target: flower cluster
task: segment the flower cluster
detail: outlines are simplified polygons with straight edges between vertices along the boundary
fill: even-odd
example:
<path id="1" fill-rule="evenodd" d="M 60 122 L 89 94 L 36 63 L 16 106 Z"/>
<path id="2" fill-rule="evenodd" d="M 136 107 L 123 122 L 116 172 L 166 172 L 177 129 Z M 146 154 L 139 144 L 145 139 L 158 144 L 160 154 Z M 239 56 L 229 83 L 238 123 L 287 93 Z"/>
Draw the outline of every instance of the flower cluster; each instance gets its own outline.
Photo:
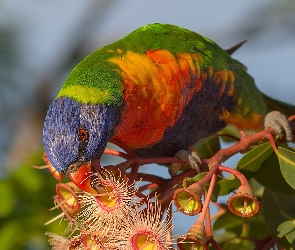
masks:
<path id="1" fill-rule="evenodd" d="M 68 249 L 164 249 L 171 249 L 171 240 L 166 236 L 171 234 L 172 226 L 170 217 L 164 216 L 157 198 L 144 200 L 140 199 L 136 194 L 138 190 L 135 186 L 135 182 L 130 183 L 127 177 L 115 168 L 106 168 L 100 173 L 94 173 L 90 175 L 91 179 L 91 185 L 96 193 L 88 193 L 78 188 L 71 182 L 65 184 L 61 183 L 57 184 L 56 189 L 57 194 L 54 198 L 56 206 L 53 208 L 59 208 L 63 211 L 61 215 L 54 219 L 57 219 L 63 216 L 64 220 L 68 221 L 69 226 L 65 233 L 65 236 L 61 236 L 51 233 L 46 233 L 50 237 L 49 241 L 53 250 Z"/>
<path id="2" fill-rule="evenodd" d="M 229 210 L 239 216 L 246 217 L 252 216 L 259 211 L 259 202 L 253 195 L 252 191 L 245 177 L 238 171 L 216 164 L 211 165 L 208 172 L 202 173 L 201 179 L 187 178 L 196 174 L 193 170 L 189 170 L 170 179 L 166 179 L 150 174 L 142 174 L 137 172 L 139 166 L 150 161 L 161 163 L 168 161 L 175 162 L 175 159 L 148 159 L 132 158 L 121 164 L 101 168 L 99 172 L 89 172 L 94 169 L 87 164 L 81 166 L 77 172 L 69 176 L 72 182 L 56 184 L 56 194 L 53 198 L 55 205 L 52 209 L 61 209 L 62 213 L 45 224 L 58 219 L 66 220 L 69 226 L 62 236 L 47 232 L 53 250 L 66 249 L 121 249 L 154 250 L 175 249 L 173 244 L 177 244 L 178 249 L 207 249 L 209 244 L 219 245 L 213 240 L 210 219 L 209 204 L 219 171 L 224 171 L 232 173 L 240 180 L 241 186 L 236 194 L 229 198 L 228 202 Z M 190 216 L 200 214 L 196 222 L 187 233 L 177 238 L 172 236 L 172 216 L 171 203 L 172 199 L 178 211 Z M 62 176 L 56 174 L 46 156 L 44 155 L 46 165 L 57 179 L 61 180 Z M 137 187 L 142 181 L 150 183 Z M 205 216 L 207 225 L 204 226 Z M 126 172 L 129 168 L 131 171 Z"/>

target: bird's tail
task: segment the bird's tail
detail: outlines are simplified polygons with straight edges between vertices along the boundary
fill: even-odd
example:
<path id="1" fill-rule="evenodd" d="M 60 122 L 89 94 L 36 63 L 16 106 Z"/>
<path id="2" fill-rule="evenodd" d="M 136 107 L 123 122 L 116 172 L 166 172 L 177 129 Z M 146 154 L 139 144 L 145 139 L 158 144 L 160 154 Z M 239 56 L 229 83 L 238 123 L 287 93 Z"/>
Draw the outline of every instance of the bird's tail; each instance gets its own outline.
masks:
<path id="1" fill-rule="evenodd" d="M 263 93 L 262 94 L 263 98 L 269 112 L 275 110 L 279 111 L 283 113 L 287 116 L 295 115 L 295 106 L 275 99 L 270 97 Z M 226 52 L 230 55 L 231 55 L 238 49 L 247 41 L 245 40 L 235 45 L 228 49 L 225 49 Z"/>
<path id="2" fill-rule="evenodd" d="M 283 102 L 270 97 L 263 93 L 262 93 L 264 101 L 268 109 L 268 111 L 276 110 L 281 112 L 287 116 L 295 115 L 295 106 L 290 104 L 286 103 Z"/>

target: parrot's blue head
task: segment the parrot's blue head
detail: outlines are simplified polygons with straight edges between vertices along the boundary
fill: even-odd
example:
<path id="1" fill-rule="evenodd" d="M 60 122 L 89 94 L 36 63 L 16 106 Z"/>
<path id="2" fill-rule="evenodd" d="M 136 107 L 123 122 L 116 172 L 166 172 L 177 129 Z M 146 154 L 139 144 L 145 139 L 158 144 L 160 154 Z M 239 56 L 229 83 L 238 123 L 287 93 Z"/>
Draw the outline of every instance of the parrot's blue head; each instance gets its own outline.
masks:
<path id="1" fill-rule="evenodd" d="M 78 170 L 81 165 L 87 162 L 100 158 L 106 146 L 108 141 L 112 136 L 115 128 L 119 122 L 121 113 L 119 107 L 111 105 L 102 105 L 82 104 L 70 98 L 65 97 L 61 97 L 53 101 L 49 108 L 45 119 L 43 131 L 43 140 L 45 151 L 49 160 L 55 169 L 59 172 L 67 175 Z"/>

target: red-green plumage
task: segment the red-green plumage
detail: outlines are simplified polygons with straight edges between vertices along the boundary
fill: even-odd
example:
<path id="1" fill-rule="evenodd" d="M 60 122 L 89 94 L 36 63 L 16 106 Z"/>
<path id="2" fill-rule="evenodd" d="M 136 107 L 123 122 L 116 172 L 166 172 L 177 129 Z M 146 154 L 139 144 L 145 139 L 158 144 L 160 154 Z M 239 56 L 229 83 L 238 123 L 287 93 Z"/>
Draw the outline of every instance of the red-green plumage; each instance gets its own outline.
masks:
<path id="1" fill-rule="evenodd" d="M 266 110 L 260 93 L 256 87 L 252 78 L 247 73 L 243 65 L 229 56 L 230 55 L 209 39 L 191 31 L 173 25 L 154 24 L 141 27 L 120 40 L 104 47 L 94 52 L 81 61 L 70 74 L 58 95 L 57 99 L 71 99 L 80 104 L 100 107 L 115 107 L 111 113 L 114 118 L 102 122 L 111 127 L 109 139 L 114 138 L 132 149 L 141 156 L 147 157 L 158 156 L 172 156 L 180 149 L 185 149 L 198 140 L 220 130 L 228 123 L 235 125 L 240 129 L 258 129 L 262 127 L 262 120 Z M 54 137 L 54 132 L 49 133 L 45 131 L 45 135 L 50 134 L 50 138 Z M 104 148 L 107 142 L 102 142 L 100 147 Z M 47 144 L 50 139 L 46 139 L 44 143 Z M 61 169 L 68 168 L 62 165 Z M 94 131 L 101 133 L 105 131 Z"/>

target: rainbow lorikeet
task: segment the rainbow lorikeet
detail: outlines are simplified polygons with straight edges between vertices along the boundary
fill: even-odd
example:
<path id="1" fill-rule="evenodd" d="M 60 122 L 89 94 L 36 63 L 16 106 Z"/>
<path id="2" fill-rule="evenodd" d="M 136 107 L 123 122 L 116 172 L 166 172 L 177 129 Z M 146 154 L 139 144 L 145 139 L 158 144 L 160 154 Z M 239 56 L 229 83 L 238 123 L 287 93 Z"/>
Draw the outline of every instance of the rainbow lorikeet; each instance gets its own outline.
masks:
<path id="1" fill-rule="evenodd" d="M 99 159 L 103 153 L 109 140 L 114 139 L 130 148 L 141 157 L 149 157 L 172 156 L 180 149 L 186 149 L 200 139 L 217 132 L 228 124 L 232 124 L 241 130 L 258 130 L 263 128 L 263 122 L 267 111 L 262 95 L 255 85 L 253 79 L 246 71 L 245 66 L 230 56 L 228 52 L 209 39 L 196 33 L 177 26 L 165 24 L 151 24 L 139 28 L 125 37 L 92 53 L 82 60 L 72 71 L 69 75 L 56 98 L 50 106 L 45 119 L 43 134 L 43 140 L 46 154 L 55 169 L 61 173 L 68 174 L 77 171 L 83 163 Z M 286 128 L 286 134 L 287 140 L 292 140 L 292 133 Z M 277 130 L 281 130 L 281 125 L 274 125 Z M 272 124 L 281 123 L 276 121 Z"/>

